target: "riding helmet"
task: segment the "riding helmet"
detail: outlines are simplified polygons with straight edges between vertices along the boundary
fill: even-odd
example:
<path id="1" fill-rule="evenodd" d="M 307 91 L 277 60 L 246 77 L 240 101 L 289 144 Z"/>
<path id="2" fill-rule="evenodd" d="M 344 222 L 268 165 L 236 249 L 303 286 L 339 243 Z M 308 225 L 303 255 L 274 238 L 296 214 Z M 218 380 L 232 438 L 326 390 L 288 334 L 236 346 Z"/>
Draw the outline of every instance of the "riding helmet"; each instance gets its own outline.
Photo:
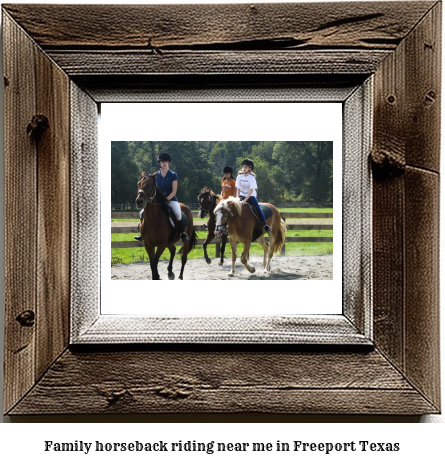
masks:
<path id="1" fill-rule="evenodd" d="M 252 160 L 250 159 L 246 159 L 241 162 L 241 165 L 245 165 L 249 167 L 253 170 L 254 168 L 254 164 Z"/>
<path id="2" fill-rule="evenodd" d="M 157 162 L 166 161 L 171 162 L 171 158 L 169 154 L 164 152 L 160 154 L 159 154 L 157 158 Z"/>
<path id="3" fill-rule="evenodd" d="M 233 169 L 229 166 L 225 166 L 223 169 L 223 173 L 231 173 L 231 174 L 233 173 Z"/>

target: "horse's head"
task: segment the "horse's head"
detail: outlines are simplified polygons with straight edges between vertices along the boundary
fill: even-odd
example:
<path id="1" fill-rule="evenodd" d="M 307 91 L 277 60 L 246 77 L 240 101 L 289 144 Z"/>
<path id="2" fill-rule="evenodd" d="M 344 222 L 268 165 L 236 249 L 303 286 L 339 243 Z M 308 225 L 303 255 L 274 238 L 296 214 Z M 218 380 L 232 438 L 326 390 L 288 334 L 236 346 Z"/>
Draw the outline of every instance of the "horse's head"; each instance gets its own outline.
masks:
<path id="1" fill-rule="evenodd" d="M 138 187 L 138 193 L 136 199 L 136 204 L 138 208 L 142 208 L 147 204 L 152 202 L 156 194 L 156 174 L 152 175 L 145 175 L 144 171 L 137 185 Z"/>
<path id="2" fill-rule="evenodd" d="M 212 197 L 214 194 L 211 190 L 211 189 L 205 187 L 201 189 L 199 189 L 199 193 L 198 197 L 199 205 L 198 218 L 204 218 L 206 217 L 208 212 L 212 209 Z"/>
<path id="3" fill-rule="evenodd" d="M 220 202 L 216 207 L 214 211 L 215 217 L 216 217 L 215 236 L 219 237 L 224 234 L 227 234 L 230 224 L 230 220 L 236 216 L 241 216 L 241 204 L 238 198 L 233 197 L 229 197 L 229 198 Z"/>

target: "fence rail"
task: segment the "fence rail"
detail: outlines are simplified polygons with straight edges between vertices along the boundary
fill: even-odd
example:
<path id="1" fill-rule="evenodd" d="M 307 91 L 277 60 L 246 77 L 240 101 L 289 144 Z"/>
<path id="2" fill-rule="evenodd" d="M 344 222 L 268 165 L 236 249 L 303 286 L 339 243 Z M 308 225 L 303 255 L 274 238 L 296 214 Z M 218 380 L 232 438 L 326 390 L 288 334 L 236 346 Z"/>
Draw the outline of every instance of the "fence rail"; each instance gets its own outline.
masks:
<path id="1" fill-rule="evenodd" d="M 283 219 L 286 218 L 333 218 L 333 213 L 314 213 L 292 212 L 280 212 Z M 129 212 L 111 212 L 111 219 L 128 219 L 130 220 L 139 219 L 139 212 L 127 211 Z M 192 212 L 193 218 L 197 218 L 198 212 Z"/>
<path id="2" fill-rule="evenodd" d="M 333 230 L 333 224 L 287 224 L 287 230 Z M 333 218 L 333 213 L 308 213 L 280 212 L 283 219 L 290 218 Z M 306 242 L 333 242 L 333 237 L 286 237 L 286 243 L 297 242 L 303 243 Z M 144 247 L 143 241 L 119 241 L 111 242 L 111 248 L 131 248 Z M 120 219 L 139 220 L 139 212 L 134 212 L 128 211 L 126 212 L 112 212 L 112 219 Z M 139 231 L 137 226 L 111 226 L 111 233 L 132 233 L 137 234 Z M 216 249 L 216 258 L 219 258 L 221 254 L 221 238 L 214 238 L 208 245 L 215 245 Z M 206 231 L 204 224 L 195 224 L 196 231 Z M 285 256 L 286 244 L 284 244 L 281 250 L 280 256 Z M 198 239 L 196 244 L 202 245 L 206 239 Z M 194 218 L 197 218 L 197 212 L 192 212 Z M 180 241 L 174 245 L 181 245 Z"/>
<path id="3" fill-rule="evenodd" d="M 313 224 L 291 224 L 287 225 L 287 230 L 333 230 L 333 224 L 320 224 L 322 225 L 317 224 L 311 225 Z M 115 227 L 111 227 L 111 233 L 116 234 L 123 233 L 121 234 L 135 233 L 139 233 L 139 230 L 137 226 L 117 226 Z M 194 225 L 196 231 L 207 231 L 203 223 L 199 225 Z"/>

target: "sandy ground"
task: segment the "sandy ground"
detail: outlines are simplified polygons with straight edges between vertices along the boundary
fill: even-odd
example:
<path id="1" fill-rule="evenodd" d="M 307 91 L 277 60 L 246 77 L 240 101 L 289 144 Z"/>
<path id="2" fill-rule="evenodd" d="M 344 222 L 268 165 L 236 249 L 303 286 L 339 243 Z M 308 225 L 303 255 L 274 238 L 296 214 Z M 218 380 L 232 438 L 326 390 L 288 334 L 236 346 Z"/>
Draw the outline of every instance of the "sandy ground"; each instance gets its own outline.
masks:
<path id="1" fill-rule="evenodd" d="M 218 265 L 219 259 L 213 259 L 211 264 L 207 265 L 204 259 L 189 259 L 184 270 L 184 280 L 245 280 L 249 279 L 276 280 L 328 280 L 333 278 L 333 255 L 324 255 L 320 256 L 302 256 L 298 257 L 288 256 L 283 257 L 277 256 L 273 257 L 271 264 L 271 271 L 267 273 L 262 272 L 262 256 L 252 256 L 250 260 L 257 270 L 252 274 L 248 272 L 238 258 L 236 264 L 236 276 L 228 278 L 228 274 L 231 269 L 231 260 L 226 259 L 223 266 Z M 111 269 L 111 280 L 136 280 L 151 279 L 151 270 L 148 262 L 140 262 L 138 263 L 113 265 Z M 168 261 L 161 261 L 158 268 L 162 280 L 167 278 L 167 269 Z M 174 260 L 173 271 L 178 279 L 181 264 L 180 260 Z"/>

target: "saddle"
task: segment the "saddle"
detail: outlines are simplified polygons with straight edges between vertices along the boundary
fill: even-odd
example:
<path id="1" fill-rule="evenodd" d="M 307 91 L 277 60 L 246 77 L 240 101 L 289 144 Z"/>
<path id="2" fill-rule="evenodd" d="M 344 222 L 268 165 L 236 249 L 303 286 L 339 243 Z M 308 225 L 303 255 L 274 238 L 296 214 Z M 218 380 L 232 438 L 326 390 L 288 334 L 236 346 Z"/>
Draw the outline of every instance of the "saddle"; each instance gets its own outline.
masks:
<path id="1" fill-rule="evenodd" d="M 262 224 L 259 218 L 258 219 L 258 214 L 256 210 L 251 204 L 247 203 L 253 215 L 257 221 L 257 226 L 254 228 L 252 238 L 252 242 L 253 242 L 259 238 L 263 233 L 262 226 Z M 269 207 L 264 204 L 259 203 L 259 205 L 266 219 L 272 216 L 272 211 Z"/>
<path id="2" fill-rule="evenodd" d="M 177 231 L 177 224 L 178 222 L 175 215 L 174 215 L 173 211 L 167 204 L 163 204 L 162 206 L 161 204 L 161 209 L 166 215 L 169 221 L 168 221 L 171 231 L 169 239 L 169 242 L 172 242 L 175 235 Z M 182 216 L 182 222 L 184 226 L 184 229 L 186 229 L 188 225 L 188 220 L 186 216 L 185 216 L 183 212 L 181 212 Z"/>

